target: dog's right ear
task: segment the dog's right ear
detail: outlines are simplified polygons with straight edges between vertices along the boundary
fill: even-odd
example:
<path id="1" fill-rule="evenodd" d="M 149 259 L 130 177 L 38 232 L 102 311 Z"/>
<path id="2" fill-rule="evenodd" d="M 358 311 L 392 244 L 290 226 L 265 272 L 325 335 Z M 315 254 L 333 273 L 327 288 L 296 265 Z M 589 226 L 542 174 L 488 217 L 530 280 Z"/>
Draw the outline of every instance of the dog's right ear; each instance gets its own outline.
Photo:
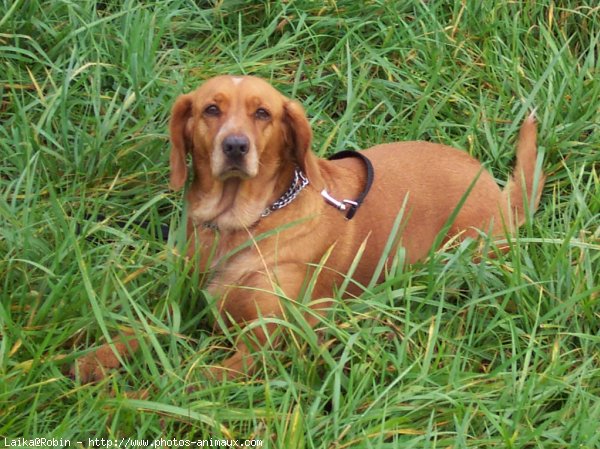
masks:
<path id="1" fill-rule="evenodd" d="M 324 187 L 317 156 L 311 151 L 312 135 L 312 131 L 303 107 L 297 102 L 293 100 L 288 100 L 284 105 L 284 121 L 287 126 L 286 136 L 291 135 L 293 154 L 295 161 L 301 169 L 307 176 L 312 185 L 320 191 Z"/>
<path id="2" fill-rule="evenodd" d="M 189 94 L 178 96 L 172 109 L 171 117 L 169 127 L 171 144 L 170 163 L 170 187 L 174 190 L 180 190 L 185 184 L 187 177 L 187 165 L 186 156 L 191 151 L 192 145 L 192 96 Z"/>

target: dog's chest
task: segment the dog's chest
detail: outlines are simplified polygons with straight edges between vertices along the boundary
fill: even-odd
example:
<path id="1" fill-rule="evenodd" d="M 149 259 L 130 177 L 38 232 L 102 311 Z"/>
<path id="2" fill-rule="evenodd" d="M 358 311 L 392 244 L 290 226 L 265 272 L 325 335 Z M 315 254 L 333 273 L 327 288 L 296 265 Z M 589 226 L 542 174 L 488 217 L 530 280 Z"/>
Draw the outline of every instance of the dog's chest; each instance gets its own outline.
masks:
<path id="1" fill-rule="evenodd" d="M 261 255 L 256 243 L 250 235 L 237 232 L 223 232 L 213 229 L 199 228 L 196 236 L 199 244 L 194 251 L 199 251 L 202 269 L 209 272 L 209 291 L 213 284 L 234 284 L 248 273 L 260 269 L 261 263 Z"/>

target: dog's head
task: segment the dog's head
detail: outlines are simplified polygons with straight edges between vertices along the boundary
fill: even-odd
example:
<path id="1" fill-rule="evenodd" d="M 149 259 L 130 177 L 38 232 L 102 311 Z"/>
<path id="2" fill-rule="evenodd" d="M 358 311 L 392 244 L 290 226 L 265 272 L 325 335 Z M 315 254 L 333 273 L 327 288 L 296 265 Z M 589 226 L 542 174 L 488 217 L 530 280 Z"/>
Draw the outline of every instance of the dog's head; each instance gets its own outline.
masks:
<path id="1" fill-rule="evenodd" d="M 298 164 L 311 181 L 318 181 L 319 175 L 315 158 L 310 151 L 312 135 L 310 125 L 300 104 L 285 97 L 265 81 L 254 77 L 218 76 L 207 81 L 193 92 L 180 96 L 173 106 L 170 129 L 172 147 L 170 156 L 171 174 L 170 182 L 173 189 L 180 189 L 185 183 L 187 176 L 186 154 L 191 153 L 195 177 L 223 183 L 230 179 L 249 180 L 271 179 L 284 164 Z"/>

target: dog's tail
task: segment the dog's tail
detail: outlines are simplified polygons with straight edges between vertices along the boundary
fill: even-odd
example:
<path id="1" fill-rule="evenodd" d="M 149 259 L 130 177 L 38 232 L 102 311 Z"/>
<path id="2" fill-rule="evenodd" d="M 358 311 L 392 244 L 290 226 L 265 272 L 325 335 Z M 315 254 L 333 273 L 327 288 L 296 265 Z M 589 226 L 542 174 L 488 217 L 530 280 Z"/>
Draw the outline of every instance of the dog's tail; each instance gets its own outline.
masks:
<path id="1" fill-rule="evenodd" d="M 525 222 L 527 213 L 533 213 L 538 207 L 545 179 L 545 174 L 541 170 L 536 177 L 537 146 L 536 142 L 537 136 L 535 115 L 533 111 L 524 121 L 520 130 L 517 147 L 515 168 L 503 192 L 511 230 L 515 230 Z"/>

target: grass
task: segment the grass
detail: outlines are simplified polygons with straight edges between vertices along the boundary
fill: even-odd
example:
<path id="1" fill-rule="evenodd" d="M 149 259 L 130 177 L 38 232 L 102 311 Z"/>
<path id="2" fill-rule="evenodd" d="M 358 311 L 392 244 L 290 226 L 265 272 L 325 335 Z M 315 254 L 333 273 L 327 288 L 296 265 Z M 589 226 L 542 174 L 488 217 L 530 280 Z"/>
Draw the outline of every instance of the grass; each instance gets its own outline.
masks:
<path id="1" fill-rule="evenodd" d="M 89 438 L 260 439 L 266 448 L 596 448 L 600 446 L 600 309 L 599 304 L 600 10 L 594 1 L 471 2 L 423 1 L 350 1 L 196 2 L 175 0 L 144 2 L 0 1 L 0 332 L 0 438 L 46 437 L 91 446 Z M 170 106 L 177 95 L 222 72 L 259 74 L 305 105 L 314 127 L 314 150 L 321 155 L 396 140 L 427 139 L 461 147 L 484 162 L 502 184 L 510 172 L 517 127 L 531 108 L 537 108 L 540 144 L 548 177 L 540 209 L 521 231 L 508 255 L 474 265 L 470 246 L 439 251 L 422 265 L 390 268 L 386 281 L 356 299 L 340 302 L 315 330 L 292 318 L 285 348 L 261 353 L 265 368 L 255 379 L 211 384 L 201 380 L 199 367 L 216 363 L 233 337 L 210 335 L 205 296 L 175 251 L 181 243 L 181 196 L 167 191 L 169 145 L 166 129 Z M 63 375 L 76 356 L 118 331 L 132 331 L 145 336 L 139 356 L 99 385 L 82 385 Z M 166 243 L 160 237 L 161 223 L 173 229 Z M 192 394 L 185 389 L 194 382 L 202 387 Z M 150 222 L 148 230 L 135 225 L 140 219 Z"/>

